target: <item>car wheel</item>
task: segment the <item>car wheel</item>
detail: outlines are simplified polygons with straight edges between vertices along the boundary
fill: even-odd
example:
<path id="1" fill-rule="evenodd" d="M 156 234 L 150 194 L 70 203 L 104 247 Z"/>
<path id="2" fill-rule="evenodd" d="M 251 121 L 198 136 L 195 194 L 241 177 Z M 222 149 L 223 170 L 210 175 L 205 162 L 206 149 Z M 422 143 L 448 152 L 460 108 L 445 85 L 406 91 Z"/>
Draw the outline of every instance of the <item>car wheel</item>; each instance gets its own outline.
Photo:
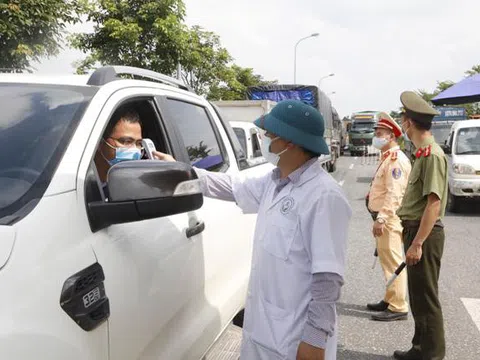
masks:
<path id="1" fill-rule="evenodd" d="M 451 193 L 449 189 L 448 191 L 447 206 L 446 205 L 447 211 L 454 213 L 458 212 L 459 208 L 459 204 L 460 200 L 459 197 L 456 196 Z"/>

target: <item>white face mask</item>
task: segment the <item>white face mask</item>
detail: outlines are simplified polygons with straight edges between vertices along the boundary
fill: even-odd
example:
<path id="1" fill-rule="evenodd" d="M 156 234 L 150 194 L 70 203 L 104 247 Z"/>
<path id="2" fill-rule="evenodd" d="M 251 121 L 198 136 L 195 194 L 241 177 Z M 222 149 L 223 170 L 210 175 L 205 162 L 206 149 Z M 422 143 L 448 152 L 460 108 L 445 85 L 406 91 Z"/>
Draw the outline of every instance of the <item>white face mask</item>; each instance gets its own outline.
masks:
<path id="1" fill-rule="evenodd" d="M 280 156 L 285 153 L 288 149 L 288 148 L 284 149 L 284 150 L 277 154 L 271 152 L 270 150 L 271 144 L 275 141 L 279 139 L 278 137 L 273 139 L 270 138 L 266 136 L 263 136 L 261 146 L 261 151 L 266 160 L 275 166 L 277 166 L 280 159 Z"/>
<path id="2" fill-rule="evenodd" d="M 372 143 L 372 144 L 376 149 L 381 150 L 390 142 L 389 140 L 382 137 L 374 137 Z"/>

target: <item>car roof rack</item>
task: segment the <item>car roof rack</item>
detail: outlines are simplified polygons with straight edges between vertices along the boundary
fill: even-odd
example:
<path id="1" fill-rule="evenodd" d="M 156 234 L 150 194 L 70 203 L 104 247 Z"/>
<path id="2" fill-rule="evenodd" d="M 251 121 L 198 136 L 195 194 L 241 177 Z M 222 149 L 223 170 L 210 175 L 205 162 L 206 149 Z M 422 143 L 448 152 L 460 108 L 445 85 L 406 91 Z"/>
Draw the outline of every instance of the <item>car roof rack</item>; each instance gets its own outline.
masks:
<path id="1" fill-rule="evenodd" d="M 194 92 L 191 88 L 179 80 L 169 76 L 149 70 L 130 66 L 104 66 L 94 71 L 88 80 L 87 85 L 101 86 L 113 81 L 121 79 L 118 75 L 128 75 L 140 77 L 176 87 L 187 91 Z"/>

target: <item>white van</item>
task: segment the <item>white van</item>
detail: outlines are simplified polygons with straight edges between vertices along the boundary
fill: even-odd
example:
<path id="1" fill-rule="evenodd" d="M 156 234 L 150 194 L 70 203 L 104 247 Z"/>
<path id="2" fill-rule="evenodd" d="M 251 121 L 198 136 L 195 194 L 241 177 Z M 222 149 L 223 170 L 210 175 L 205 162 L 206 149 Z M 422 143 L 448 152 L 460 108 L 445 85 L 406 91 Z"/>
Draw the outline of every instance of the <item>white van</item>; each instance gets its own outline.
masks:
<path id="1" fill-rule="evenodd" d="M 453 124 L 448 137 L 443 148 L 449 159 L 449 193 L 447 209 L 453 212 L 458 211 L 459 202 L 463 199 L 470 198 L 480 201 L 480 120 L 465 120 L 458 121 Z"/>

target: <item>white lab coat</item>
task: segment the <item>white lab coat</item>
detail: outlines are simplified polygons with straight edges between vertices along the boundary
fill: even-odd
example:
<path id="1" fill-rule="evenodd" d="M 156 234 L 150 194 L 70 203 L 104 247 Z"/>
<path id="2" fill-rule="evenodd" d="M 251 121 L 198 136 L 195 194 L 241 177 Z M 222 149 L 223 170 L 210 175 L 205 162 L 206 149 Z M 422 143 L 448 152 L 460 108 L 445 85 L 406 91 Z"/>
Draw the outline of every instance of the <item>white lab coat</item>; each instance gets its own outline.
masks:
<path id="1" fill-rule="evenodd" d="M 348 222 L 351 216 L 351 209 L 341 188 L 332 177 L 325 172 L 317 162 L 306 169 L 297 181 L 290 182 L 274 197 L 276 185 L 271 174 L 260 178 L 240 179 L 233 180 L 233 194 L 239 207 L 246 213 L 258 213 L 257 224 L 255 232 L 251 274 L 245 312 L 241 360 L 295 360 L 306 322 L 308 306 L 312 298 L 310 290 L 312 274 L 322 272 L 336 273 L 344 277 Z M 336 331 L 334 336 L 328 339 L 326 353 L 326 360 L 336 360 L 337 336 Z"/>

